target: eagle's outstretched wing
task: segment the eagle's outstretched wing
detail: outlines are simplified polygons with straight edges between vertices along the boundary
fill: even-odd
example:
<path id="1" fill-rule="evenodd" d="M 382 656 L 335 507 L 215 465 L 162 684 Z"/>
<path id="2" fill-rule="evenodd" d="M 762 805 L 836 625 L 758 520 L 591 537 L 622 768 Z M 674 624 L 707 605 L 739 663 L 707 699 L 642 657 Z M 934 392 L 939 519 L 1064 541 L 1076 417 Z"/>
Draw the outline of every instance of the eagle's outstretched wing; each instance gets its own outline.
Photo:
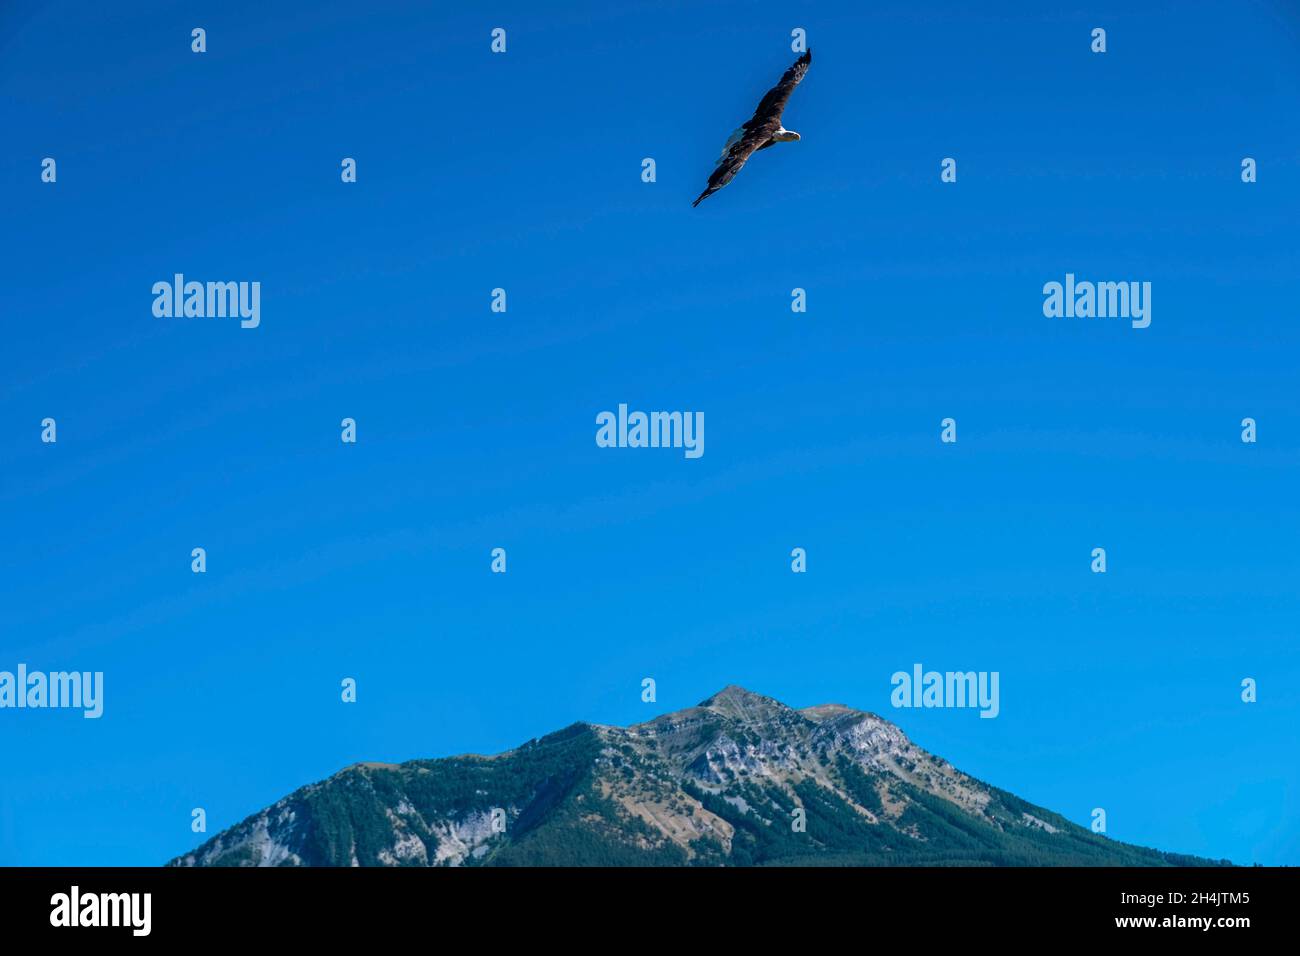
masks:
<path id="1" fill-rule="evenodd" d="M 733 142 L 726 154 L 720 159 L 708 182 L 706 190 L 692 203 L 693 207 L 729 183 L 755 151 L 764 147 L 781 127 L 781 115 L 792 93 L 804 76 L 811 62 L 810 48 L 784 73 L 779 83 L 766 93 L 751 118 L 740 128 L 741 136 Z"/>

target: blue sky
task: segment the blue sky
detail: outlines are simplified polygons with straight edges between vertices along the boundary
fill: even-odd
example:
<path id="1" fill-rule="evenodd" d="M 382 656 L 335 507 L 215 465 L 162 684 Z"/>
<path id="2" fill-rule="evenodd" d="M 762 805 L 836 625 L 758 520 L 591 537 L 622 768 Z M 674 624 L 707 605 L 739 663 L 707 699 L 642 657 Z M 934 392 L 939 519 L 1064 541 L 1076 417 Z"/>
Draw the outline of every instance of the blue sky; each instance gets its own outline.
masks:
<path id="1" fill-rule="evenodd" d="M 0 294 L 0 669 L 103 670 L 106 714 L 0 710 L 0 864 L 154 864 L 191 848 L 190 809 L 205 807 L 211 833 L 352 762 L 499 751 L 577 720 L 627 724 L 691 704 L 734 682 L 800 707 L 833 700 L 880 713 L 963 770 L 1084 824 L 1102 806 L 1113 838 L 1245 863 L 1300 864 L 1297 414 L 1300 15 L 1289 3 L 1098 3 L 1051 13 L 1037 3 L 825 3 L 384 5 L 244 3 L 6 4 L 0 12 L 0 83 L 7 148 L 0 153 L 0 192 L 9 229 Z M 805 28 L 816 60 L 784 115 L 803 141 L 759 153 L 730 186 L 692 211 L 721 143 L 789 64 L 793 28 Z M 912 666 L 1001 672 L 1001 714 L 889 708 L 890 674 Z M 706 454 L 596 448 L 594 415 L 618 406 L 705 411 Z M 194 279 L 261 281 L 261 325 L 153 317 L 151 285 L 179 271 Z M 1152 324 L 1044 318 L 1041 288 L 1065 276 L 1152 282 Z M 508 574 L 489 573 L 490 549 L 508 549 Z M 1090 550 L 1107 548 L 1108 573 L 1089 573 Z M 358 444 L 339 442 L 341 418 L 357 419 Z M 339 702 L 340 679 L 359 681 L 357 704 Z M 1259 702 L 1240 702 L 1241 678 L 1259 680 Z M 808 549 L 809 573 L 790 573 L 794 546 Z M 357 158 L 358 183 L 340 183 L 342 157 Z M 941 445 L 938 423 L 951 415 L 960 441 Z M 940 183 L 941 158 L 958 160 L 958 182 Z M 1258 443 L 1239 441 L 1244 416 L 1259 421 Z M 1259 161 L 1259 182 L 1240 182 L 1244 156 Z M 208 53 L 189 52 L 194 26 L 207 29 Z M 58 420 L 58 444 L 40 443 L 44 417 Z M 489 311 L 492 288 L 507 289 L 508 313 Z M 1095 26 L 1108 29 L 1108 52 L 1089 52 Z M 807 289 L 808 313 L 790 312 L 792 288 Z M 45 156 L 58 160 L 58 183 L 39 181 Z M 507 54 L 488 51 L 496 26 L 507 29 Z M 202 546 L 209 571 L 191 574 L 190 549 Z M 644 676 L 657 679 L 658 702 L 641 703 Z M 642 158 L 657 160 L 657 183 L 640 181 Z"/>

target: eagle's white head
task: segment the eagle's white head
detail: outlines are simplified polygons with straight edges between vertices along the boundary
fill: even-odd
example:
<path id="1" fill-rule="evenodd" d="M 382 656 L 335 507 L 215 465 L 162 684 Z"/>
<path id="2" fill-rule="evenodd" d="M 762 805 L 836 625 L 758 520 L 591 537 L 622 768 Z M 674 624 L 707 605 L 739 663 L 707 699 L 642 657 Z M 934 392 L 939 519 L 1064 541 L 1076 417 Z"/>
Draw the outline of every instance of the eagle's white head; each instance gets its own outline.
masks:
<path id="1" fill-rule="evenodd" d="M 784 129 L 782 126 L 773 136 L 773 140 L 780 142 L 788 142 L 799 141 L 801 138 L 800 134 L 794 131 Z"/>

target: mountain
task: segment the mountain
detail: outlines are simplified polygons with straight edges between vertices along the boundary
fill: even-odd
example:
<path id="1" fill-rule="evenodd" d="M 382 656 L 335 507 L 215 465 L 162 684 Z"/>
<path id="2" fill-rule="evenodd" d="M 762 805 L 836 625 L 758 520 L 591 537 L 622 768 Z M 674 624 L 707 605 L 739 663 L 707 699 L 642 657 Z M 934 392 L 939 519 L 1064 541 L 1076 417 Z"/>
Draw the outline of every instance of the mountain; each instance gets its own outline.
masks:
<path id="1" fill-rule="evenodd" d="M 694 707 L 626 728 L 579 723 L 495 757 L 466 756 L 392 764 L 358 763 L 319 783 L 309 784 L 171 862 L 172 866 L 623 865 L 1210 865 L 1211 861 L 1115 842 L 958 771 L 951 764 L 913 745 L 897 727 L 877 716 L 832 703 L 798 710 L 733 685 Z"/>

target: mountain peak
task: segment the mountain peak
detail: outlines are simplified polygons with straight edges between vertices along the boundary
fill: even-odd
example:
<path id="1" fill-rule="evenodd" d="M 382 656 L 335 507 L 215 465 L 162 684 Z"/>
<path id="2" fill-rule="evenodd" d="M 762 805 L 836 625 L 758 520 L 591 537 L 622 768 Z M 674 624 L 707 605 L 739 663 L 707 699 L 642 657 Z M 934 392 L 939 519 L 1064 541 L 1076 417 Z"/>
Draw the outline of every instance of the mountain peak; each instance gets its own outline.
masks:
<path id="1" fill-rule="evenodd" d="M 912 743 L 897 727 L 878 716 L 834 703 L 799 709 L 731 684 L 700 704 L 627 729 L 579 723 L 490 758 L 470 755 L 397 764 L 366 763 L 299 789 L 171 862 L 183 866 L 614 865 L 873 865 L 1204 865 L 1209 862 L 1120 844 L 967 775 Z M 808 808 L 806 831 L 783 825 L 794 807 Z"/>
<path id="2" fill-rule="evenodd" d="M 699 706 L 729 717 L 745 720 L 760 719 L 791 710 L 786 705 L 772 698 L 761 695 L 734 684 L 727 686 L 709 698 L 701 702 Z"/>

